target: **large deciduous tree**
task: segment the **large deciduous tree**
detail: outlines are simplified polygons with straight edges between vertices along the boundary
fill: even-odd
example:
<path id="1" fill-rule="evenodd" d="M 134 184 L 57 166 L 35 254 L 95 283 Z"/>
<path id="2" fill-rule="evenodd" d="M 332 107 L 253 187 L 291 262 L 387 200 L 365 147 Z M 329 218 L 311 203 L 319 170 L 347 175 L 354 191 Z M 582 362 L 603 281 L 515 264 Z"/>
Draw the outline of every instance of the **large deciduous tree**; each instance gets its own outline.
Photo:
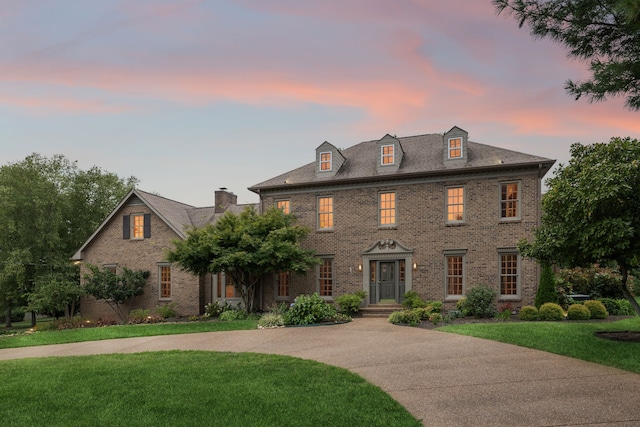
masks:
<path id="1" fill-rule="evenodd" d="M 11 307 L 24 302 L 24 298 L 33 290 L 33 285 L 39 276 L 61 271 L 68 271 L 71 256 L 107 216 L 125 194 L 136 185 L 137 179 L 132 177 L 124 179 L 95 167 L 87 171 L 80 170 L 77 164 L 60 155 L 48 158 L 35 153 L 18 162 L 0 166 L 0 293 L 3 297 L 2 305 L 7 310 L 6 319 L 10 318 Z"/>
<path id="2" fill-rule="evenodd" d="M 640 252 L 640 141 L 628 138 L 612 138 L 609 143 L 598 143 L 589 145 L 575 144 L 571 147 L 571 159 L 567 165 L 560 165 L 554 176 L 547 180 L 548 192 L 543 196 L 542 205 L 543 212 L 541 226 L 535 230 L 533 242 L 521 241 L 518 248 L 522 254 L 548 264 L 555 263 L 565 266 L 584 266 L 598 262 L 615 261 L 622 275 L 621 287 L 624 295 L 640 315 L 640 307 L 627 286 L 628 270 L 638 265 Z"/>
<path id="3" fill-rule="evenodd" d="M 301 249 L 300 242 L 308 233 L 308 229 L 295 224 L 295 217 L 291 214 L 285 214 L 279 209 L 273 208 L 260 215 L 253 208 L 248 208 L 239 214 L 228 212 L 214 224 L 189 230 L 186 240 L 174 240 L 175 249 L 168 252 L 167 257 L 169 261 L 177 263 L 185 270 L 197 275 L 222 272 L 231 277 L 242 298 L 245 309 L 249 312 L 254 311 L 255 287 L 264 274 L 286 272 L 305 274 L 309 268 L 320 263 L 311 250 Z"/>
<path id="4" fill-rule="evenodd" d="M 640 0 L 492 0 L 499 14 L 503 12 L 514 14 L 521 28 L 525 23 L 531 28 L 531 34 L 535 37 L 552 39 L 567 48 L 569 57 L 589 61 L 592 76 L 584 81 L 567 81 L 565 89 L 577 99 L 584 95 L 592 101 L 604 100 L 608 96 L 626 96 L 626 106 L 632 110 L 640 110 Z"/>

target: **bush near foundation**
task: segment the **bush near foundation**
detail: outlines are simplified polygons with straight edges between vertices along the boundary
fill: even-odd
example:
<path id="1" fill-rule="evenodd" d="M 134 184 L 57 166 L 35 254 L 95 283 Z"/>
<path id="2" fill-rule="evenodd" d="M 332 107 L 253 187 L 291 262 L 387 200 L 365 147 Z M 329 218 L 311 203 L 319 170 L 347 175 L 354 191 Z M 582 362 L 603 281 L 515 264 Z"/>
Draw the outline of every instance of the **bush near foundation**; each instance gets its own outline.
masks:
<path id="1" fill-rule="evenodd" d="M 388 321 L 393 324 L 404 324 L 412 326 L 416 326 L 420 324 L 421 318 L 420 313 L 416 310 L 403 310 L 394 312 L 389 316 Z"/>
<path id="2" fill-rule="evenodd" d="M 462 311 L 471 316 L 478 318 L 493 318 L 497 313 L 497 308 L 496 303 L 497 295 L 496 290 L 487 286 L 477 286 L 469 289 L 466 294 L 462 307 Z"/>
<path id="3" fill-rule="evenodd" d="M 539 314 L 538 309 L 534 306 L 523 306 L 518 314 L 518 318 L 521 320 L 526 321 L 533 321 L 538 320 L 539 316 Z"/>
<path id="4" fill-rule="evenodd" d="M 594 300 L 589 300 L 584 302 L 584 306 L 590 311 L 591 317 L 593 319 L 605 319 L 608 315 L 607 311 L 604 305 L 600 301 Z"/>
<path id="5" fill-rule="evenodd" d="M 624 299 L 601 298 L 599 300 L 605 307 L 610 316 L 635 316 L 636 314 L 628 300 Z"/>
<path id="6" fill-rule="evenodd" d="M 588 308 L 581 304 L 573 304 L 568 307 L 567 314 L 567 320 L 588 320 L 591 318 L 591 314 Z"/>
<path id="7" fill-rule="evenodd" d="M 561 306 L 557 304 L 553 303 L 545 303 L 540 307 L 539 312 L 539 319 L 545 321 L 559 321 L 564 319 L 564 312 Z"/>
<path id="8" fill-rule="evenodd" d="M 316 293 L 312 295 L 300 295 L 295 298 L 294 302 L 284 314 L 284 321 L 286 325 L 302 325 L 318 323 L 327 320 L 334 320 L 336 317 L 336 310 L 334 306 L 329 304 Z"/>

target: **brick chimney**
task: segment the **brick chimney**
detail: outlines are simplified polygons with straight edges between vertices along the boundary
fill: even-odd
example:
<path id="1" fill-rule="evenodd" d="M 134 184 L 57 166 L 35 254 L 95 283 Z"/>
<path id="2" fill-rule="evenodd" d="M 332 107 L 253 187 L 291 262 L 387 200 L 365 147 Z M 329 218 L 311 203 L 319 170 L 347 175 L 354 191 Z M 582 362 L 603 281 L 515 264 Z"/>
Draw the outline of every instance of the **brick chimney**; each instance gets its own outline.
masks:
<path id="1" fill-rule="evenodd" d="M 227 208 L 231 205 L 237 204 L 237 196 L 231 192 L 226 190 L 228 189 L 223 187 L 215 191 L 215 213 L 221 213 L 225 212 Z"/>

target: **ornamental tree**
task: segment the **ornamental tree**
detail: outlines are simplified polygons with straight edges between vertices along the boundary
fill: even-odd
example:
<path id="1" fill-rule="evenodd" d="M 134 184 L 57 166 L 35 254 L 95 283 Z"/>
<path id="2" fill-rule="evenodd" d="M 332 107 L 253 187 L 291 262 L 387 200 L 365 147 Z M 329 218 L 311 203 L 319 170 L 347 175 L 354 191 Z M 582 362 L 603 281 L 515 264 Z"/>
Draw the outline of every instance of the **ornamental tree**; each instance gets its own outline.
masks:
<path id="1" fill-rule="evenodd" d="M 128 312 L 125 312 L 125 304 L 136 296 L 142 295 L 146 281 L 150 274 L 150 271 L 132 270 L 124 267 L 119 275 L 107 268 L 102 268 L 89 264 L 90 273 L 85 275 L 84 290 L 88 295 L 92 296 L 98 300 L 103 300 L 113 309 L 123 323 L 128 319 Z"/>
<path id="2" fill-rule="evenodd" d="M 559 43 L 568 49 L 568 56 L 589 62 L 592 75 L 588 80 L 577 82 L 567 81 L 565 89 L 577 99 L 584 95 L 592 101 L 600 101 L 609 96 L 626 95 L 626 106 L 632 110 L 640 110 L 640 0 L 492 0 L 499 14 L 505 12 L 515 15 L 521 28 L 526 22 L 531 29 L 532 36 L 539 38 L 549 38 Z"/>
<path id="3" fill-rule="evenodd" d="M 585 266 L 595 263 L 615 261 L 622 277 L 620 285 L 623 294 L 640 315 L 640 307 L 627 286 L 628 273 L 631 268 L 638 266 L 640 249 L 640 141 L 628 138 L 612 138 L 609 143 L 598 143 L 589 145 L 575 144 L 571 145 L 571 159 L 566 166 L 560 165 L 554 176 L 547 180 L 548 192 L 542 197 L 542 225 L 534 231 L 533 242 L 522 240 L 517 247 L 523 255 L 534 258 L 544 264 L 555 263 L 566 267 Z"/>
<path id="4" fill-rule="evenodd" d="M 179 265 L 185 270 L 197 275 L 203 275 L 209 273 L 224 273 L 232 278 L 234 284 L 241 296 L 246 312 L 254 312 L 255 287 L 265 274 L 284 272 L 304 274 L 309 268 L 320 263 L 311 250 L 301 249 L 300 242 L 308 233 L 308 229 L 295 224 L 296 219 L 294 215 L 285 213 L 275 207 L 261 214 L 257 213 L 253 208 L 249 207 L 239 214 L 228 212 L 214 224 L 189 230 L 186 239 L 173 241 L 175 248 L 167 253 L 167 259 Z"/>

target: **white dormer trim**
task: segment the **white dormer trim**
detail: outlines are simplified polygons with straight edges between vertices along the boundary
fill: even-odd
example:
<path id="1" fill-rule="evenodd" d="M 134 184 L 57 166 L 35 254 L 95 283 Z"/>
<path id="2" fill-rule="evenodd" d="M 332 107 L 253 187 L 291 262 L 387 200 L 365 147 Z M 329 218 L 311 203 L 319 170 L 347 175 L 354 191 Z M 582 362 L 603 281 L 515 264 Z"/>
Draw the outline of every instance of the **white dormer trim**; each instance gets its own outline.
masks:
<path id="1" fill-rule="evenodd" d="M 395 144 L 387 144 L 385 145 L 381 145 L 380 150 L 380 166 L 387 166 L 394 165 L 396 160 L 395 159 Z M 388 151 L 390 148 L 390 152 Z"/>
<path id="2" fill-rule="evenodd" d="M 453 138 L 448 138 L 447 149 L 448 159 L 459 159 L 463 158 L 463 137 L 455 137 Z"/>
<path id="3" fill-rule="evenodd" d="M 333 159 L 332 152 L 330 151 L 319 152 L 319 159 L 318 170 L 321 172 L 329 172 L 333 170 Z M 328 165 L 328 167 L 325 166 Z"/>

